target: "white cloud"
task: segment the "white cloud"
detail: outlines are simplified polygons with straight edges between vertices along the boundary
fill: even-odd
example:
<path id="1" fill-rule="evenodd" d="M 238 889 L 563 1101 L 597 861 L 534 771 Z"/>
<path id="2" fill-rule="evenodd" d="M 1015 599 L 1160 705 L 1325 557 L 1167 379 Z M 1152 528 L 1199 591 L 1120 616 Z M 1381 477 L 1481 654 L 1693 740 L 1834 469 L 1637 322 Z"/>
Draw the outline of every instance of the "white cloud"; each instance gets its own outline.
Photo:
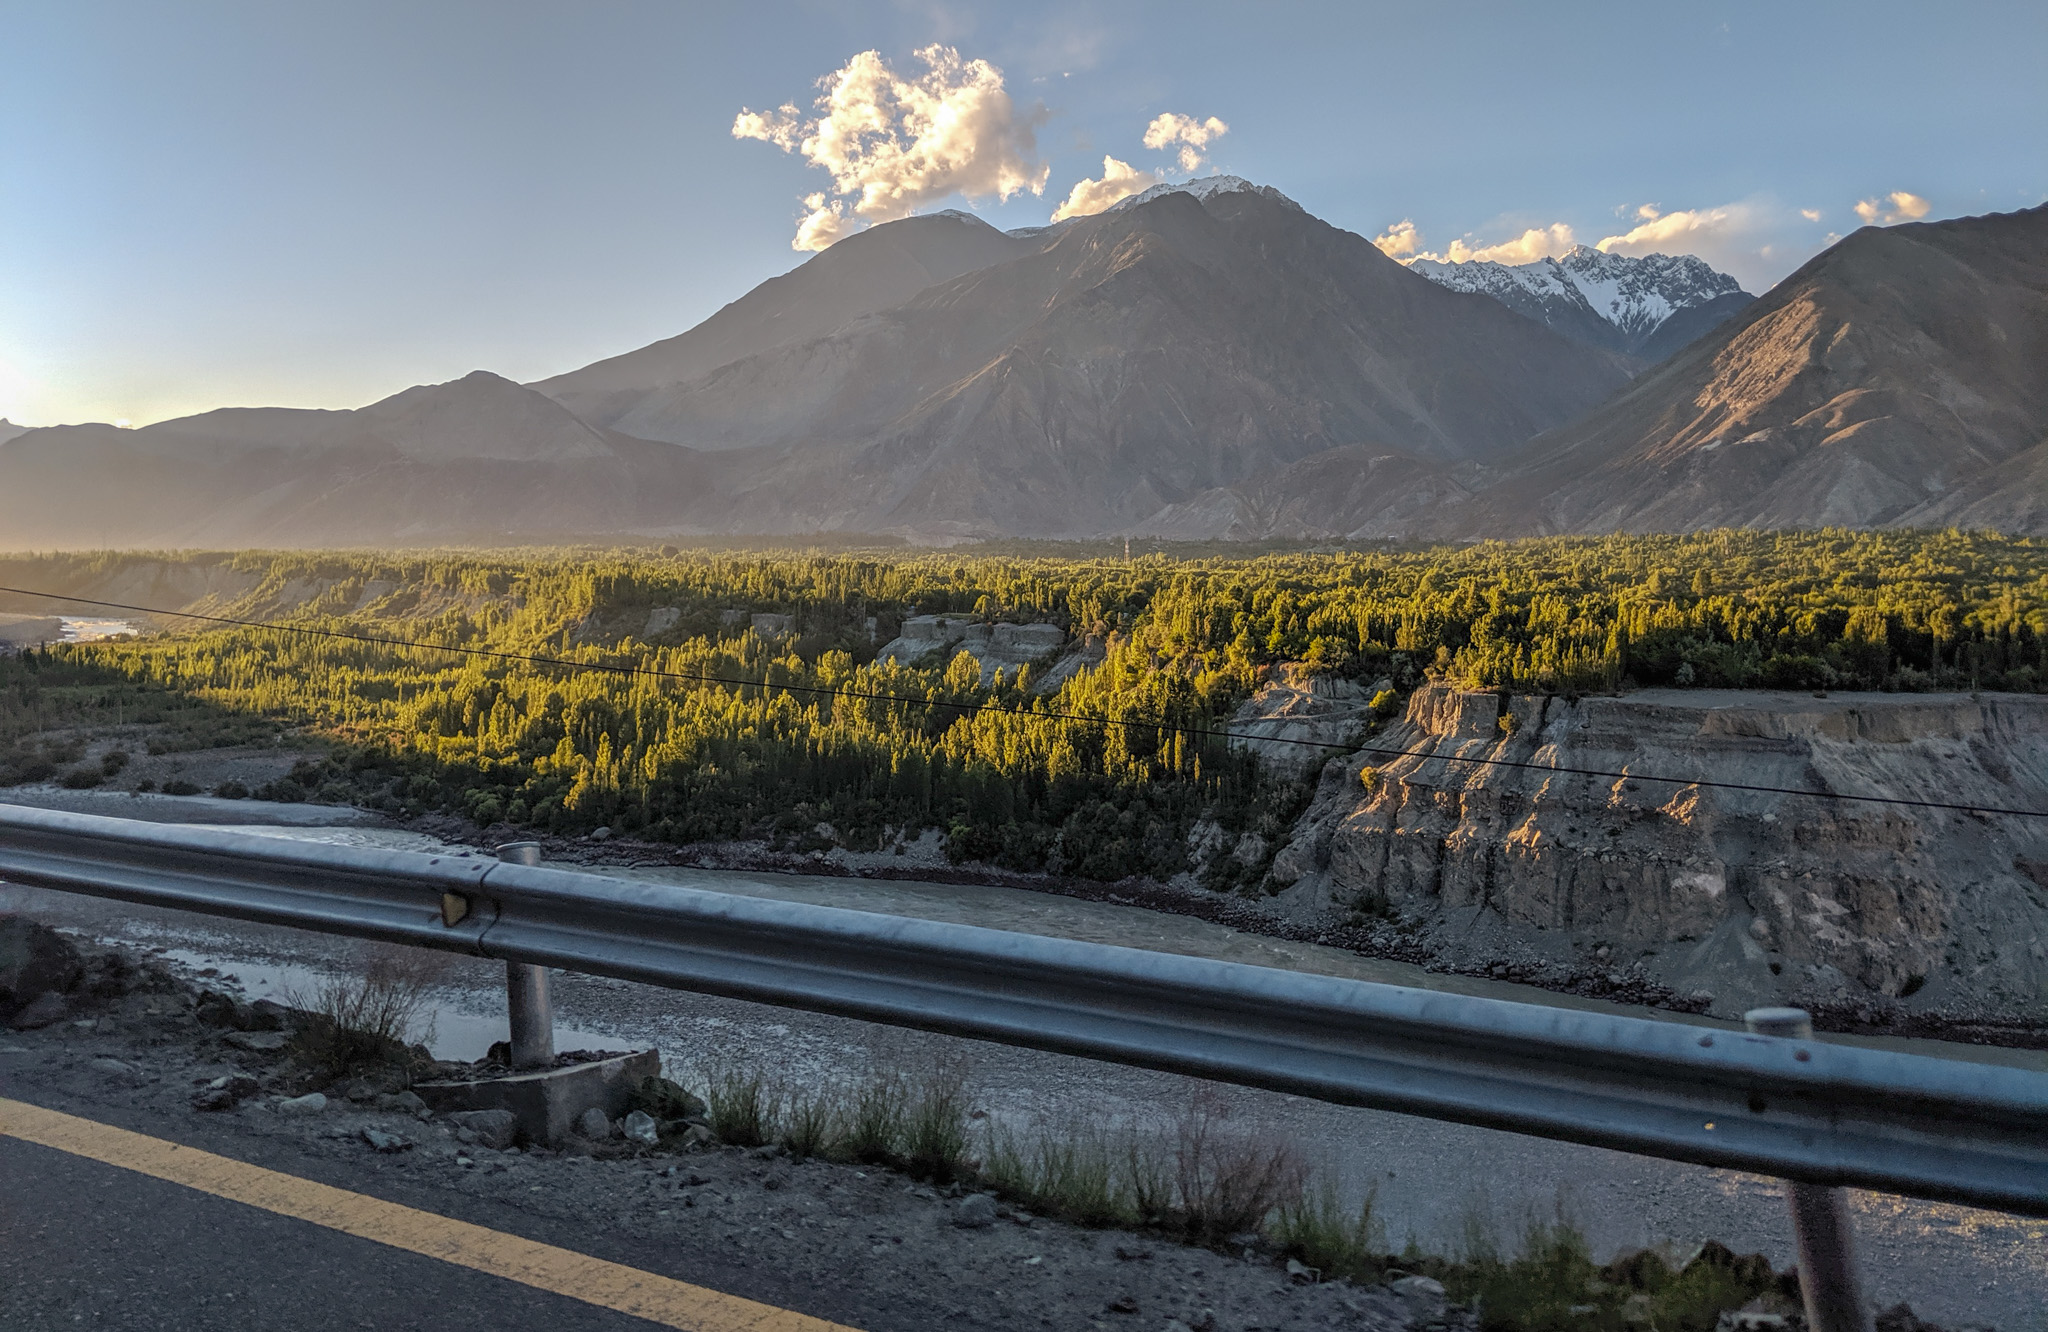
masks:
<path id="1" fill-rule="evenodd" d="M 1700 239 L 1743 228 L 1752 222 L 1748 205 L 1734 204 L 1720 207 L 1662 213 L 1650 204 L 1638 209 L 1639 224 L 1625 233 L 1604 238 L 1594 247 L 1604 252 L 1640 255 L 1678 248 L 1681 252 Z"/>
<path id="2" fill-rule="evenodd" d="M 1178 162 L 1183 171 L 1191 174 L 1200 168 L 1204 160 L 1203 150 L 1214 140 L 1228 133 L 1229 125 L 1213 115 L 1205 120 L 1175 113 L 1162 113 L 1150 122 L 1143 136 L 1144 147 L 1155 150 L 1165 150 L 1179 143 Z"/>
<path id="3" fill-rule="evenodd" d="M 1894 191 L 1888 195 L 1859 201 L 1853 208 L 1857 215 L 1867 225 L 1891 225 L 1899 222 L 1918 220 L 1929 212 L 1931 205 L 1927 199 L 1905 191 Z"/>
<path id="4" fill-rule="evenodd" d="M 1101 212 L 1120 200 L 1164 182 L 1160 174 L 1136 168 L 1111 156 L 1103 158 L 1103 174 L 1100 180 L 1084 179 L 1075 184 L 1066 200 L 1051 215 L 1054 222 Z"/>
<path id="5" fill-rule="evenodd" d="M 1416 255 L 1420 241 L 1420 234 L 1413 220 L 1406 219 L 1391 226 L 1371 242 L 1389 257 L 1399 259 Z"/>
<path id="6" fill-rule="evenodd" d="M 1823 215 L 1821 210 L 1815 209 L 1799 209 L 1800 216 L 1810 222 L 1819 222 Z"/>
<path id="7" fill-rule="evenodd" d="M 792 243 L 797 249 L 821 249 L 861 226 L 907 217 L 919 207 L 957 193 L 971 199 L 1042 193 L 1050 170 L 1036 159 L 1035 128 L 1043 117 L 1042 109 L 1020 114 L 1005 89 L 1003 72 L 985 60 L 965 60 L 954 47 L 932 44 L 914 53 L 926 71 L 916 76 L 898 75 L 876 51 L 865 51 L 819 81 L 822 91 L 809 118 L 790 103 L 770 112 L 740 111 L 730 132 L 737 138 L 760 140 L 803 156 L 832 175 L 832 189 L 805 199 L 806 214 Z"/>

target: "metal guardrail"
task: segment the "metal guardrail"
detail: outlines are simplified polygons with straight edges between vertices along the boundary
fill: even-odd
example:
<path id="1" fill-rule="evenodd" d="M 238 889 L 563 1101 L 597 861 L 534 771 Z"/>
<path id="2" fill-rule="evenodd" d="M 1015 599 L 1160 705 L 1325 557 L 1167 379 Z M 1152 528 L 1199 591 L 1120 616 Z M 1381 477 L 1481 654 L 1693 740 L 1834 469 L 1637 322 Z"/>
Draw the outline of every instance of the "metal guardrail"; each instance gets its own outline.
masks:
<path id="1" fill-rule="evenodd" d="M 1465 996 L 951 924 L 723 894 L 469 857 L 349 848 L 0 805 L 0 881 L 553 967 L 1152 1068 L 1323 1099 L 1824 1185 L 1851 1185 L 2048 1217 L 2048 1073 Z"/>

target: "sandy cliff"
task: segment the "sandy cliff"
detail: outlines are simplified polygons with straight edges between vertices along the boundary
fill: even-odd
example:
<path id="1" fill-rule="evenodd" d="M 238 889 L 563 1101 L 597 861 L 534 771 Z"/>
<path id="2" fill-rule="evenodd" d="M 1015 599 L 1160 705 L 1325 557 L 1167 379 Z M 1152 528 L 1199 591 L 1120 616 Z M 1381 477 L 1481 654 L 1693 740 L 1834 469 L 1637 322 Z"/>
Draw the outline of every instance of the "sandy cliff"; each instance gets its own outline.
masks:
<path id="1" fill-rule="evenodd" d="M 1273 869 L 1302 910 L 1376 912 L 1405 922 L 1427 946 L 1447 957 L 1633 974 L 1685 994 L 1710 993 L 1716 1013 L 1781 999 L 1836 1006 L 1876 1003 L 1905 1012 L 2048 1024 L 2048 820 L 1542 771 L 1559 767 L 2048 811 L 2048 697 L 2001 695 L 1796 694 L 1666 690 L 1578 700 L 1503 696 L 1433 685 L 1416 692 L 1403 719 L 1371 742 L 1415 757 L 1360 756 L 1326 774 L 1322 792 Z M 1504 759 L 1537 767 L 1481 766 L 1456 759 Z"/>

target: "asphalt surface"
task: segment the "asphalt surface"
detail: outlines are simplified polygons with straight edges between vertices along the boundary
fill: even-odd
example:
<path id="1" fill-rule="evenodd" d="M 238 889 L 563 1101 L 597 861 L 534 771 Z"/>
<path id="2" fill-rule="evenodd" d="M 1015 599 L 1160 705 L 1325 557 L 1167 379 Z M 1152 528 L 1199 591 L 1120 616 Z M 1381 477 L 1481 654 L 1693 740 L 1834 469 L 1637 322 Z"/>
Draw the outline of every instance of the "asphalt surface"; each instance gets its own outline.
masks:
<path id="1" fill-rule="evenodd" d="M 617 1332 L 648 1329 L 646 1321 L 80 1157 L 0 1135 L 0 1328 L 27 1330 L 77 1326 L 114 1332 L 273 1331 L 301 1327 L 391 1329 L 430 1327 L 448 1332 L 496 1332 L 516 1328 L 546 1328 L 558 1332 Z"/>

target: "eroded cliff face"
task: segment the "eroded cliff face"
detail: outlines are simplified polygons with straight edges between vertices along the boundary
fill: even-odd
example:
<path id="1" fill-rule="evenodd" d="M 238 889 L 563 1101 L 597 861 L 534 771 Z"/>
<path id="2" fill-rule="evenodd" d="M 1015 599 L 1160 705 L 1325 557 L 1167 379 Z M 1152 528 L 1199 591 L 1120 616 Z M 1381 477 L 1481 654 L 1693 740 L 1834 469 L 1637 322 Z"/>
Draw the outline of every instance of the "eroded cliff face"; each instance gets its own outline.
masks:
<path id="1" fill-rule="evenodd" d="M 1682 994 L 1710 994 L 1717 1013 L 1778 1000 L 1826 1004 L 1888 996 L 1913 1009 L 2048 1022 L 2048 820 L 1734 789 L 1710 782 L 2048 811 L 2048 697 L 1649 691 L 1609 698 L 1506 697 L 1431 685 L 1413 694 L 1405 718 L 1370 743 L 1411 757 L 1364 754 L 1327 774 L 1321 794 L 1273 869 L 1301 903 L 1389 915 L 1408 923 L 1431 947 L 1465 961 L 1536 958 L 1639 973 Z M 1565 775 L 1558 767 L 1628 776 Z M 1526 767 L 1475 764 L 1470 759 L 1506 760 Z"/>

